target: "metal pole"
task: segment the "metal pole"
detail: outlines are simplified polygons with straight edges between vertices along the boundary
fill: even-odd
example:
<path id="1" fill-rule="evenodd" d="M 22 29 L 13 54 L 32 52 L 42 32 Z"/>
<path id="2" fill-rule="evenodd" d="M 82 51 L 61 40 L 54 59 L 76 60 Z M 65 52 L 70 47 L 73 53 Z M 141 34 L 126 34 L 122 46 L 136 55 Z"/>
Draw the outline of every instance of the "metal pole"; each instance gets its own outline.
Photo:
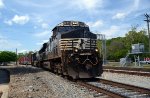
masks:
<path id="1" fill-rule="evenodd" d="M 17 56 L 16 59 L 16 65 L 18 65 L 17 62 Z M 16 57 L 17 55 L 17 47 L 16 49 Z"/>
<path id="2" fill-rule="evenodd" d="M 105 35 L 101 35 L 103 36 L 103 59 L 105 65 L 106 63 L 106 42 Z"/>
<path id="3" fill-rule="evenodd" d="M 147 22 L 148 33 L 149 39 L 149 53 L 150 51 L 150 37 L 149 26 L 150 18 L 148 14 L 147 13 L 145 14 L 146 20 L 143 20 Z"/>
<path id="4" fill-rule="evenodd" d="M 97 39 L 102 41 L 101 50 L 101 52 L 103 56 L 103 64 L 106 64 L 107 60 L 106 55 L 106 39 L 104 34 L 97 34 L 98 39 L 97 37 Z"/>

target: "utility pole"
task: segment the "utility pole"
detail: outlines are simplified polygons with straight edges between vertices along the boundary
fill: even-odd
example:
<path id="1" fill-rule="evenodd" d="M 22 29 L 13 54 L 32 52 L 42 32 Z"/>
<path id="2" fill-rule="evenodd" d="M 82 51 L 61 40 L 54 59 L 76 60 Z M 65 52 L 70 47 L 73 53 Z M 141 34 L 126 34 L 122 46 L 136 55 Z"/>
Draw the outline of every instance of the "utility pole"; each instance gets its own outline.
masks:
<path id="1" fill-rule="evenodd" d="M 17 56 L 16 59 L 16 65 L 18 65 L 17 62 Z M 16 57 L 17 55 L 17 47 L 16 49 Z"/>
<path id="2" fill-rule="evenodd" d="M 144 14 L 146 18 L 147 19 L 143 20 L 147 22 L 148 33 L 149 39 L 149 53 L 150 51 L 150 34 L 149 27 L 150 17 L 147 13 L 145 14 Z"/>

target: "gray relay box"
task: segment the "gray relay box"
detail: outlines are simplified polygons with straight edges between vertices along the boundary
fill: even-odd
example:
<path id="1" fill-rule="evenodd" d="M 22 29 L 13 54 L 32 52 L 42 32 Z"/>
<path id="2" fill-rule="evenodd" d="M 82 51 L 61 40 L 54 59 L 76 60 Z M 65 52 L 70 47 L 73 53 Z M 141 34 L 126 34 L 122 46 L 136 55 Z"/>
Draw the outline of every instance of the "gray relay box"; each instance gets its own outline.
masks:
<path id="1" fill-rule="evenodd" d="M 144 44 L 143 43 L 139 43 L 137 44 L 132 44 L 132 53 L 135 53 L 144 52 Z"/>

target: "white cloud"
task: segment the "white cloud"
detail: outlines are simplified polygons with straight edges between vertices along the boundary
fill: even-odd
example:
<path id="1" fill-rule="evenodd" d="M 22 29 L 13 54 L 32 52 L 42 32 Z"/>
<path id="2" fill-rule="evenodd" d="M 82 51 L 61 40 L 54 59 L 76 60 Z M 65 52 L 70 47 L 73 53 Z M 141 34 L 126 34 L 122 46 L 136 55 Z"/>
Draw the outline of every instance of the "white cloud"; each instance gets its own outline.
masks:
<path id="1" fill-rule="evenodd" d="M 22 50 L 18 50 L 18 53 L 26 53 L 30 50 L 24 49 Z"/>
<path id="2" fill-rule="evenodd" d="M 11 40 L 6 37 L 0 35 L 0 50 L 2 50 L 13 49 L 14 47 L 14 49 L 21 46 L 22 44 L 19 42 L 15 40 Z"/>
<path id="3" fill-rule="evenodd" d="M 107 30 L 103 32 L 107 35 L 105 36 L 111 37 L 115 36 L 114 35 L 118 33 L 119 29 L 119 27 L 117 26 L 112 26 Z"/>
<path id="4" fill-rule="evenodd" d="M 12 25 L 12 21 L 10 20 L 5 20 L 4 23 L 10 25 Z"/>
<path id="5" fill-rule="evenodd" d="M 101 20 L 97 20 L 99 21 L 92 22 L 88 22 L 86 23 L 90 26 L 88 27 L 94 28 L 98 28 L 102 26 L 103 26 L 103 21 Z"/>
<path id="6" fill-rule="evenodd" d="M 113 19 L 122 19 L 126 17 L 126 14 L 124 13 L 118 13 L 111 18 Z"/>
<path id="7" fill-rule="evenodd" d="M 102 31 L 102 33 L 106 35 L 106 38 L 110 38 L 119 37 L 120 36 L 121 37 L 125 36 L 125 32 L 126 34 L 128 30 L 129 29 L 127 25 L 126 26 L 124 25 L 120 26 L 112 25 L 113 26 L 109 26 L 111 27 L 106 30 Z"/>
<path id="8" fill-rule="evenodd" d="M 46 8 L 52 5 L 49 5 L 49 3 L 45 2 L 40 2 L 32 0 L 25 0 L 19 1 L 21 0 L 15 0 L 15 2 L 16 2 L 20 5 L 27 7 L 32 7 L 36 8 L 34 7 L 39 8 Z"/>
<path id="9" fill-rule="evenodd" d="M 12 25 L 14 23 L 22 25 L 27 23 L 29 20 L 30 19 L 29 16 L 25 15 L 26 16 L 20 16 L 16 15 L 10 20 L 5 21 L 3 22 L 9 25 Z"/>
<path id="10" fill-rule="evenodd" d="M 20 24 L 24 24 L 28 22 L 29 20 L 29 16 L 21 16 L 15 15 L 13 19 L 11 20 L 15 23 Z"/>
<path id="11" fill-rule="evenodd" d="M 38 23 L 44 22 L 43 21 L 43 19 L 39 17 L 36 19 Z"/>
<path id="12" fill-rule="evenodd" d="M 4 6 L 3 0 L 0 0 L 0 8 L 3 8 Z"/>
<path id="13" fill-rule="evenodd" d="M 137 9 L 142 9 L 140 8 L 139 8 L 140 0 L 133 0 L 132 2 L 131 0 L 131 5 L 126 8 L 127 9 L 122 9 L 121 11 L 116 13 L 112 18 L 113 19 L 121 19 L 125 18 L 125 17 L 133 12 L 139 10 Z"/>
<path id="14" fill-rule="evenodd" d="M 139 7 L 140 1 L 141 0 L 134 0 L 134 7 L 133 5 L 134 9 L 132 10 L 135 10 Z"/>
<path id="15" fill-rule="evenodd" d="M 45 43 L 49 41 L 47 40 L 42 40 L 42 42 L 35 43 L 37 44 L 35 45 L 40 45 L 40 46 Z"/>
<path id="16" fill-rule="evenodd" d="M 48 29 L 49 27 L 49 25 L 45 23 L 41 23 L 43 24 L 41 25 L 43 29 Z"/>
<path id="17" fill-rule="evenodd" d="M 39 37 L 49 36 L 48 35 L 50 36 L 50 31 L 47 30 L 39 33 L 34 34 L 34 36 Z"/>
<path id="18" fill-rule="evenodd" d="M 102 0 L 71 0 L 71 4 L 74 6 L 79 8 L 82 9 L 91 10 L 89 11 L 94 10 L 97 8 L 102 6 Z"/>
<path id="19" fill-rule="evenodd" d="M 36 29 L 39 27 L 35 26 L 32 28 Z"/>

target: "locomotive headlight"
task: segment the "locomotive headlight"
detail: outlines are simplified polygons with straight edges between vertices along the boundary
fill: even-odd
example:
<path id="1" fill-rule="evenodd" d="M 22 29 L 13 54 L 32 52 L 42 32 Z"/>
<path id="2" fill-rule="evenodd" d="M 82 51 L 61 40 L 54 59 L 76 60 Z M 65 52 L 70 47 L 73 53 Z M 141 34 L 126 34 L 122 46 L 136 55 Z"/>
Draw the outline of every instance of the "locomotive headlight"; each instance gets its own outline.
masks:
<path id="1" fill-rule="evenodd" d="M 78 52 L 78 49 L 76 47 L 74 51 L 77 52 Z"/>
<path id="2" fill-rule="evenodd" d="M 98 49 L 96 47 L 95 51 L 98 52 Z"/>

